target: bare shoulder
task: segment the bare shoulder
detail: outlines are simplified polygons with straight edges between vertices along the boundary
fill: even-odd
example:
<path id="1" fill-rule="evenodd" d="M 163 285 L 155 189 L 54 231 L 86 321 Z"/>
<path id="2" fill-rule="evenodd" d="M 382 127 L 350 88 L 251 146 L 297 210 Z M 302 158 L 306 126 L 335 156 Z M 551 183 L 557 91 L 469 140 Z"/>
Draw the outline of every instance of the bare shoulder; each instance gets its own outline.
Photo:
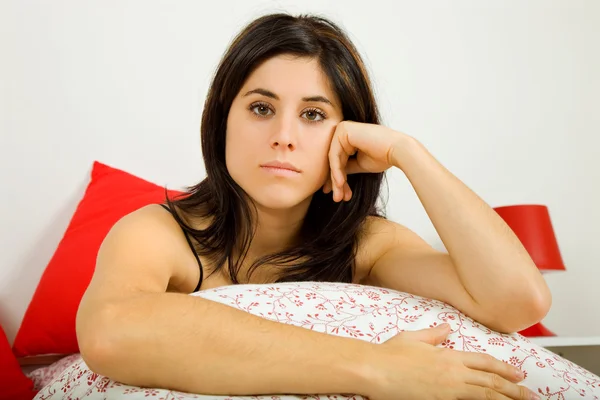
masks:
<path id="1" fill-rule="evenodd" d="M 392 248 L 429 248 L 429 245 L 419 236 L 414 232 L 405 226 L 393 221 L 387 219 L 383 217 L 368 216 L 363 226 L 358 245 L 357 256 L 356 260 L 357 274 L 365 283 L 373 283 L 365 281 L 369 278 L 372 269 L 380 258 Z"/>
<path id="2" fill-rule="evenodd" d="M 141 208 L 121 218 L 111 229 L 102 243 L 98 254 L 95 272 L 90 286 L 92 290 L 105 290 L 110 287 L 123 291 L 130 290 L 191 292 L 196 285 L 199 277 L 199 270 L 181 229 L 171 214 L 159 205 L 153 204 Z"/>
<path id="3" fill-rule="evenodd" d="M 370 216 L 366 218 L 360 233 L 356 257 L 356 268 L 357 280 L 362 283 L 367 283 L 370 272 L 373 266 L 381 253 L 384 252 L 389 244 L 391 234 L 393 231 L 389 220 L 382 217 Z"/>

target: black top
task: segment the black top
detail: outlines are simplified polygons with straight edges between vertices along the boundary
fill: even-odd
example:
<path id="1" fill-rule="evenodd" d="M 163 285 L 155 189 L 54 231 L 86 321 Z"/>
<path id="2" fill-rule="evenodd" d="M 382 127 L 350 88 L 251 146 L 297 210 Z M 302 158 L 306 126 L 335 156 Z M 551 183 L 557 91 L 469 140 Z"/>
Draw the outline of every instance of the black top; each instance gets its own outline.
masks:
<path id="1" fill-rule="evenodd" d="M 197 253 L 186 230 L 181 226 L 180 222 L 176 219 L 175 219 L 179 226 L 181 227 L 188 244 L 198 263 L 200 272 L 200 278 L 198 283 L 196 287 L 193 292 L 195 292 L 199 291 L 203 278 L 203 270 L 201 262 Z M 173 212 L 168 206 L 164 204 L 160 204 L 163 208 L 173 215 Z"/>

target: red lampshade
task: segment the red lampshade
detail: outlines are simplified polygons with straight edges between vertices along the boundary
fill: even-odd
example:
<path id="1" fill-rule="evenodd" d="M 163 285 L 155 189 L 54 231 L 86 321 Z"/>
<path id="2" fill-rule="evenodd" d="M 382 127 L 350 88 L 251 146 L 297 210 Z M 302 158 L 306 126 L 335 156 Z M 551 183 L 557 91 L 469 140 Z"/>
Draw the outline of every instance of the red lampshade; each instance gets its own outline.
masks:
<path id="1" fill-rule="evenodd" d="M 541 270 L 565 270 L 547 207 L 542 205 L 515 205 L 493 208 L 514 232 L 530 255 L 537 267 Z"/>

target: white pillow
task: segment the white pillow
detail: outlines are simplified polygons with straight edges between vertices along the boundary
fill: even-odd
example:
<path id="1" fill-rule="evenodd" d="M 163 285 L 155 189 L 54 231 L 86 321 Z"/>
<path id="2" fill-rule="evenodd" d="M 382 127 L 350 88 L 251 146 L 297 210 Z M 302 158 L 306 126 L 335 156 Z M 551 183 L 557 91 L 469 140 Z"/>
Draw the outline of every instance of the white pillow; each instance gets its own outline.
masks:
<path id="1" fill-rule="evenodd" d="M 474 321 L 451 306 L 442 302 L 392 290 L 362 285 L 335 283 L 300 282 L 275 284 L 226 286 L 191 294 L 231 306 L 265 318 L 339 336 L 350 337 L 381 344 L 401 331 L 423 329 L 445 322 L 451 323 L 452 331 L 441 346 L 463 351 L 486 353 L 520 368 L 525 372 L 526 377 L 522 384 L 547 399 L 598 399 L 600 395 L 600 378 L 592 373 L 537 345 L 517 333 L 508 335 L 495 332 Z M 36 399 L 100 399 L 125 397 L 129 399 L 165 398 L 172 399 L 252 399 L 256 400 L 287 399 L 332 399 L 331 395 L 313 396 L 206 396 L 183 393 L 161 389 L 149 389 L 124 385 L 91 372 L 80 358 L 37 394 Z M 364 399 L 363 397 L 338 395 L 338 399 Z"/>

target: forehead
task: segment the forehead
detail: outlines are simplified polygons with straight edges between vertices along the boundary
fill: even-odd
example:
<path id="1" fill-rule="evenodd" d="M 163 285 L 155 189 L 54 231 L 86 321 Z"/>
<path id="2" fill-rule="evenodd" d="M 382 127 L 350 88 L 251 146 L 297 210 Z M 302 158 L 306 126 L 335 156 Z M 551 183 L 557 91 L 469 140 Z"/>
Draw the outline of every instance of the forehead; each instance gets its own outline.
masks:
<path id="1" fill-rule="evenodd" d="M 333 91 L 329 79 L 322 69 L 317 59 L 304 57 L 298 57 L 290 55 L 280 55 L 270 58 L 262 63 L 250 74 L 241 91 L 254 89 L 260 87 L 274 92 L 281 98 L 290 98 L 290 99 L 316 95 L 323 95 L 330 99 L 335 104 L 337 101 L 337 97 Z"/>

